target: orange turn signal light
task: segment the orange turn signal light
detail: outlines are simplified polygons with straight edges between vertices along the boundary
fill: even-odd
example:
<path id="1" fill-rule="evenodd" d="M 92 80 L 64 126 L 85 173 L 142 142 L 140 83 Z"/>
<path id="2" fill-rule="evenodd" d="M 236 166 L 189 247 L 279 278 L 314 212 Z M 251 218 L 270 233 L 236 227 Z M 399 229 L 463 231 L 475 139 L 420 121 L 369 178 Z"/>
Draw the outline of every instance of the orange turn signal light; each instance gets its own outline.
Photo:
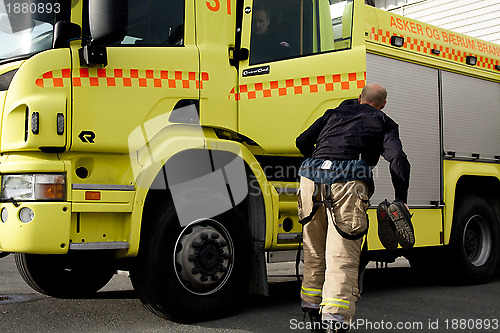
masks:
<path id="1" fill-rule="evenodd" d="M 54 183 L 52 184 L 38 184 L 37 187 L 36 191 L 37 193 L 37 197 L 41 199 L 52 200 L 63 200 L 65 195 L 65 184 Z"/>
<path id="2" fill-rule="evenodd" d="M 90 191 L 86 191 L 85 194 L 85 199 L 88 200 L 100 200 L 101 198 L 101 192 Z"/>

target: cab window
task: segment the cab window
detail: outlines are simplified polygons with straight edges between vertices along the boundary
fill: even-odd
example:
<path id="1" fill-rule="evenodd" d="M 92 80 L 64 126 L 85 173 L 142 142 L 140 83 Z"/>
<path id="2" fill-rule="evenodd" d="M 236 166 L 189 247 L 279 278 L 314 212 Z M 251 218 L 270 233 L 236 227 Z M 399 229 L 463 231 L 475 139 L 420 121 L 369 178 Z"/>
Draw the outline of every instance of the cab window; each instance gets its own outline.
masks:
<path id="1" fill-rule="evenodd" d="M 250 65 L 315 54 L 324 52 L 344 50 L 351 48 L 353 7 L 352 0 L 254 0 L 252 15 L 252 27 L 250 43 Z"/>
<path id="2" fill-rule="evenodd" d="M 122 40 L 120 44 L 131 45 L 152 46 L 156 45 L 169 46 L 182 46 L 184 43 L 184 0 L 172 0 L 168 1 L 160 0 L 152 0 L 148 1 L 140 0 L 128 0 L 129 6 L 129 10 L 128 29 L 126 37 Z"/>

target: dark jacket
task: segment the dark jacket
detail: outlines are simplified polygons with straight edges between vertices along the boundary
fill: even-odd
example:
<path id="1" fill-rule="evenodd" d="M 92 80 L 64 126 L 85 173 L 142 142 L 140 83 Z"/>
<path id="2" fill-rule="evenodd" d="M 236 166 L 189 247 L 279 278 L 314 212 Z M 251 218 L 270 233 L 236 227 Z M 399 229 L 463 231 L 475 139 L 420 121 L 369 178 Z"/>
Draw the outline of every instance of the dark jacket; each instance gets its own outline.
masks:
<path id="1" fill-rule="evenodd" d="M 400 199 L 406 203 L 408 194 L 410 170 L 410 165 L 399 138 L 398 125 L 383 112 L 367 104 L 355 104 L 351 105 L 342 105 L 334 109 L 329 109 L 296 139 L 296 146 L 305 157 L 328 160 L 356 160 L 361 159 L 371 166 L 376 166 L 381 155 L 390 163 L 390 173 L 395 192 L 396 199 Z"/>

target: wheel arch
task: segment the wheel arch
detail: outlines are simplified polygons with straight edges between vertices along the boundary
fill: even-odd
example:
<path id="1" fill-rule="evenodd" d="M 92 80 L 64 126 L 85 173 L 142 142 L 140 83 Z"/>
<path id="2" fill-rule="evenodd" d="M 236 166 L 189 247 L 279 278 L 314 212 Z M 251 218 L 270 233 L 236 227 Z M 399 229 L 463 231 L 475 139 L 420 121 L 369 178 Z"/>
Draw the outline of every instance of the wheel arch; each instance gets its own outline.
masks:
<path id="1" fill-rule="evenodd" d="M 495 214 L 498 219 L 500 213 L 498 205 L 500 204 L 500 181 L 497 177 L 489 176 L 465 175 L 458 179 L 455 192 L 455 203 L 462 197 L 469 194 L 474 194 L 481 197 L 485 199 L 495 211 Z"/>
<path id="2" fill-rule="evenodd" d="M 170 156 L 162 158 L 163 163 L 155 172 L 155 177 L 147 177 L 151 180 L 149 186 L 141 185 L 141 195 L 136 200 L 136 205 L 140 210 L 141 214 L 135 220 L 132 229 L 140 231 L 131 247 L 136 249 L 136 255 L 140 247 L 140 232 L 148 227 L 148 213 L 162 200 L 169 200 L 173 203 L 172 191 L 168 184 L 167 172 L 173 168 L 177 171 L 180 170 L 178 182 L 183 183 L 202 177 L 208 172 L 206 163 L 192 163 L 196 161 L 201 161 L 209 159 L 212 167 L 217 171 L 224 163 L 233 159 L 244 165 L 246 177 L 245 182 L 249 191 L 244 199 L 235 206 L 243 213 L 245 226 L 249 233 L 252 249 L 252 268 L 250 291 L 259 294 L 268 294 L 267 275 L 264 250 L 272 235 L 272 230 L 268 230 L 272 223 L 266 223 L 273 215 L 273 201 L 272 196 L 277 194 L 269 184 L 261 167 L 253 155 L 242 145 L 236 142 L 218 140 L 215 144 L 207 144 L 203 147 L 184 147 Z M 185 168 L 181 166 L 190 166 Z"/>
<path id="3" fill-rule="evenodd" d="M 497 178 L 492 176 L 464 175 L 457 180 L 455 191 L 454 204 L 454 212 L 456 209 L 456 204 L 464 197 L 471 194 L 476 195 L 486 200 L 492 209 L 496 218 L 497 224 L 499 224 L 500 218 L 500 180 Z M 447 234 L 447 239 L 449 240 L 452 225 Z"/>
<path id="4" fill-rule="evenodd" d="M 453 218 L 456 211 L 456 204 L 465 196 L 469 194 L 475 194 L 484 198 L 493 209 L 498 223 L 500 220 L 500 169 L 497 164 L 487 163 L 479 163 L 458 161 L 444 160 L 444 201 L 445 203 L 443 221 L 443 232 L 444 244 L 448 246 L 450 239 L 451 231 L 453 227 Z"/>

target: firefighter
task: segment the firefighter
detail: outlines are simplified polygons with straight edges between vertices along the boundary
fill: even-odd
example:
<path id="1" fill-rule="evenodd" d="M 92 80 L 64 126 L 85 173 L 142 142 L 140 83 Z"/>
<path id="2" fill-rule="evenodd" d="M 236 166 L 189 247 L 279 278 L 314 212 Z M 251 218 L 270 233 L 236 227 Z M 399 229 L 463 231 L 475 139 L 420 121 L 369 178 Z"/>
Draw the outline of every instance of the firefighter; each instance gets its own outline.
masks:
<path id="1" fill-rule="evenodd" d="M 313 332 L 323 332 L 325 328 L 330 332 L 347 332 L 355 311 L 355 303 L 359 297 L 358 277 L 362 238 L 367 233 L 368 225 L 366 212 L 374 187 L 372 169 L 378 162 L 380 155 L 390 163 L 389 167 L 396 198 L 404 202 L 406 207 L 409 183 L 410 165 L 399 138 L 398 125 L 382 111 L 386 104 L 387 90 L 379 84 L 373 83 L 365 85 L 357 102 L 342 104 L 338 108 L 328 110 L 296 139 L 296 146 L 306 158 L 300 168 L 299 217 L 306 223 L 303 230 L 304 262 L 303 279 L 301 291 L 301 305 L 304 312 L 308 313 L 313 324 Z"/>

